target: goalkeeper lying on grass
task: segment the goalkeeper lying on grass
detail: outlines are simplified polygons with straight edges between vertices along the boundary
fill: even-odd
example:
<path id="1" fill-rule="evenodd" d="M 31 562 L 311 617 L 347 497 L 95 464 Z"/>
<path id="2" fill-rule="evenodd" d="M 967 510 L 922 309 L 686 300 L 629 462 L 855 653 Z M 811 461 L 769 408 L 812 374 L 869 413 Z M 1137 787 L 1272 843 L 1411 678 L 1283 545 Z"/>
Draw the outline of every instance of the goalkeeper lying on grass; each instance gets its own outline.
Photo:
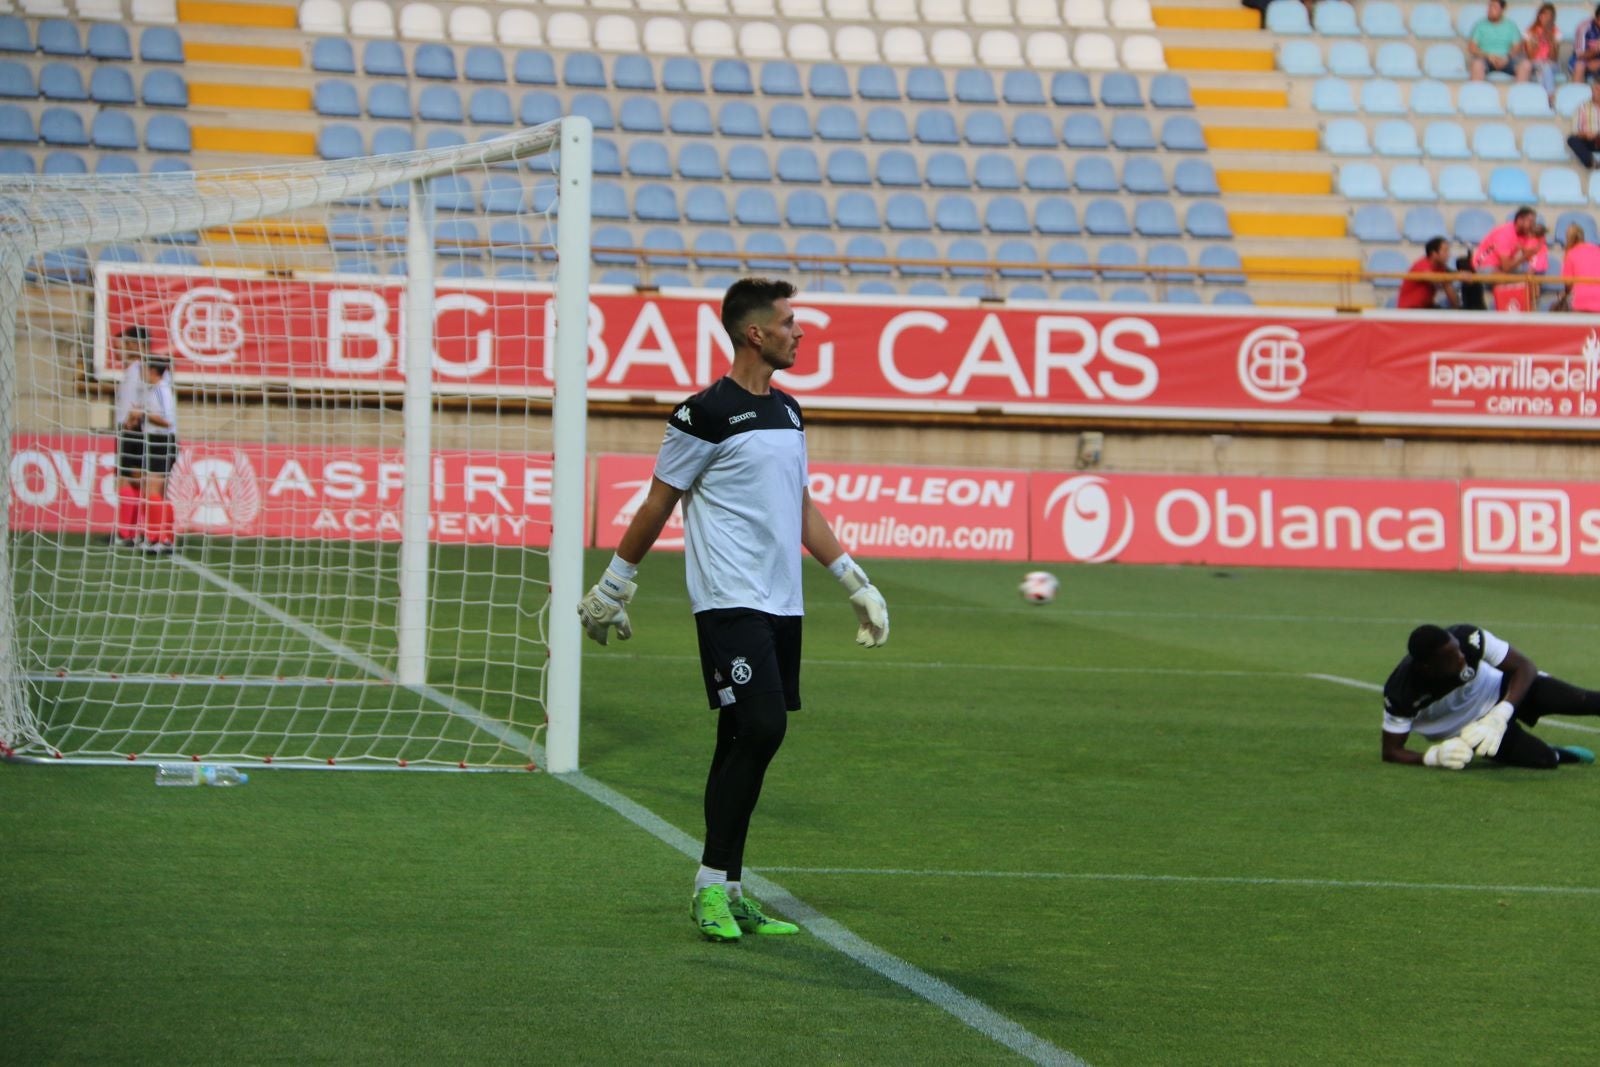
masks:
<path id="1" fill-rule="evenodd" d="M 1408 652 L 1384 683 L 1383 761 L 1460 770 L 1479 757 L 1512 766 L 1547 769 L 1568 763 L 1594 763 L 1594 753 L 1576 746 L 1550 746 L 1526 730 L 1546 714 L 1600 716 L 1600 692 L 1581 689 L 1538 671 L 1532 662 L 1503 640 L 1479 627 L 1460 623 L 1447 629 L 1432 625 L 1419 626 L 1409 635 Z M 1422 754 L 1406 748 L 1406 739 L 1413 730 L 1432 743 Z"/>

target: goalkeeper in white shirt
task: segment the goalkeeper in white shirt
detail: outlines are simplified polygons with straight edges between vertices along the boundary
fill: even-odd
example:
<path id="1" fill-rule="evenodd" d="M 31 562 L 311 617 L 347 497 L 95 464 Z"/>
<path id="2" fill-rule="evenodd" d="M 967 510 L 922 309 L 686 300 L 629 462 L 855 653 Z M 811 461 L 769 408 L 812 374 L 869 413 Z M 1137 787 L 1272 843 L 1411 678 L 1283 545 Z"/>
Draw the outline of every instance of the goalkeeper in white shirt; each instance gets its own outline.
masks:
<path id="1" fill-rule="evenodd" d="M 1550 746 L 1527 730 L 1545 715 L 1600 716 L 1600 692 L 1582 689 L 1538 671 L 1531 660 L 1494 634 L 1470 623 L 1445 628 L 1430 624 L 1417 627 L 1408 638 L 1408 651 L 1384 684 L 1382 760 L 1462 771 L 1476 758 L 1526 768 L 1551 769 L 1563 764 L 1595 762 L 1594 753 L 1580 746 Z M 1418 732 L 1429 745 L 1422 753 L 1406 747 L 1410 733 Z"/>
<path id="2" fill-rule="evenodd" d="M 889 614 L 882 596 L 843 550 L 827 521 L 809 497 L 805 424 L 797 401 L 769 384 L 774 373 L 794 366 L 802 334 L 789 301 L 796 291 L 788 282 L 746 277 L 732 285 L 724 296 L 720 318 L 733 343 L 734 359 L 729 374 L 678 406 L 670 416 L 650 487 L 603 577 L 588 593 L 579 608 L 587 636 L 605 645 L 613 628 L 624 641 L 633 633 L 626 609 L 636 590 L 636 571 L 681 499 L 684 510 L 687 585 L 698 634 L 703 680 L 710 708 L 718 712 L 716 742 L 705 791 L 705 844 L 691 902 L 691 920 L 703 938 L 732 942 L 744 935 L 794 935 L 799 927 L 766 915 L 741 884 L 745 841 L 767 767 L 783 741 L 790 712 L 799 710 L 803 546 L 842 583 L 858 619 L 857 644 L 878 648 L 889 638 Z"/>

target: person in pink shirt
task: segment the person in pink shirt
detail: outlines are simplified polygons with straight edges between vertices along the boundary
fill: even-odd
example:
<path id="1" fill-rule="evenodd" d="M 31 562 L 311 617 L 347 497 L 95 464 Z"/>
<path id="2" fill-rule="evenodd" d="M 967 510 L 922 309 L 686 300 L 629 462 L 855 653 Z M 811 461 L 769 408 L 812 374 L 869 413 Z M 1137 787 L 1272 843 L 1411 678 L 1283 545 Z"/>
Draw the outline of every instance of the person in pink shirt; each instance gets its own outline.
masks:
<path id="1" fill-rule="evenodd" d="M 1529 206 L 1518 209 L 1512 220 L 1491 229 L 1478 245 L 1473 257 L 1473 267 L 1480 272 L 1499 273 L 1512 273 L 1524 268 L 1540 244 L 1536 241 L 1529 242 L 1538 219 L 1535 210 Z"/>
<path id="2" fill-rule="evenodd" d="M 1568 226 L 1565 236 L 1566 253 L 1561 272 L 1563 279 L 1600 279 L 1600 246 L 1585 241 L 1583 228 L 1577 222 Z M 1600 281 L 1580 281 L 1567 280 L 1565 302 L 1568 311 L 1600 312 Z"/>

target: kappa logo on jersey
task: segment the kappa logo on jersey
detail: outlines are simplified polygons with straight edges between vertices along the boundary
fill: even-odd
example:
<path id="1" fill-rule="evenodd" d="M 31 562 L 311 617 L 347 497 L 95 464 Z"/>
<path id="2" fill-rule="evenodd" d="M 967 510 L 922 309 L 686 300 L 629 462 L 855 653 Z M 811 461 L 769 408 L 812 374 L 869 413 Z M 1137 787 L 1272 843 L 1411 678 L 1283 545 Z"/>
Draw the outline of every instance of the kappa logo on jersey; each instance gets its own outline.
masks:
<path id="1" fill-rule="evenodd" d="M 1481 648 L 1481 630 L 1474 630 L 1468 639 L 1468 644 L 1475 648 Z"/>
<path id="2" fill-rule="evenodd" d="M 751 679 L 753 674 L 752 669 L 743 656 L 733 658 L 730 672 L 732 680 L 737 685 L 747 684 Z"/>
<path id="3" fill-rule="evenodd" d="M 244 452 L 234 451 L 231 457 L 206 456 L 184 460 L 174 471 L 169 481 L 169 493 L 179 525 L 204 531 L 246 533 L 262 511 L 262 499 L 257 473 Z"/>
<path id="4" fill-rule="evenodd" d="M 729 417 L 728 421 L 729 425 L 733 425 L 757 417 L 757 413 L 753 411 L 749 411 Z"/>
<path id="5" fill-rule="evenodd" d="M 692 420 L 690 411 L 686 405 L 682 405 L 674 414 L 674 418 L 681 421 L 686 425 L 692 425 Z"/>
<path id="6" fill-rule="evenodd" d="M 791 408 L 785 405 L 785 410 L 788 415 L 791 422 L 797 430 L 801 428 L 801 422 L 797 413 Z"/>
<path id="7" fill-rule="evenodd" d="M 1128 545 L 1134 531 L 1134 515 L 1131 501 L 1122 496 L 1120 510 L 1115 506 L 1106 479 L 1091 474 L 1068 478 L 1051 493 L 1045 504 L 1044 515 L 1047 520 L 1057 506 L 1061 506 L 1061 537 L 1068 556 L 1075 561 L 1096 563 L 1112 560 Z"/>

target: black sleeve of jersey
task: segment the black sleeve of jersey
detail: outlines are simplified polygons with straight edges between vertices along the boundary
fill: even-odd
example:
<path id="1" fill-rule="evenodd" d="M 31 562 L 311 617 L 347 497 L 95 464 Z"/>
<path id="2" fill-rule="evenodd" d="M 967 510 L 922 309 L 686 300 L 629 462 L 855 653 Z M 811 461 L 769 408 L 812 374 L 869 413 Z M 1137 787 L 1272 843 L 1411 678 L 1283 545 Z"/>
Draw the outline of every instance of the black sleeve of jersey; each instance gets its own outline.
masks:
<path id="1" fill-rule="evenodd" d="M 1484 649 L 1484 641 L 1482 629 L 1476 625 L 1463 623 L 1450 626 L 1446 629 L 1455 637 L 1460 645 L 1468 666 L 1476 668 L 1482 660 Z"/>
<path id="2" fill-rule="evenodd" d="M 772 391 L 791 412 L 795 421 L 796 429 L 804 430 L 804 417 L 799 403 L 793 396 L 775 388 Z"/>
<path id="3" fill-rule="evenodd" d="M 685 399 L 674 408 L 668 419 L 670 426 L 686 434 L 711 443 L 719 443 L 725 435 L 725 420 L 716 418 L 715 413 L 707 403 L 707 392 L 702 392 Z"/>
<path id="4" fill-rule="evenodd" d="M 1414 717 L 1415 711 L 1410 705 L 1411 701 L 1407 693 L 1407 681 L 1411 659 L 1408 654 L 1390 674 L 1383 687 L 1383 697 L 1385 712 L 1397 717 L 1409 719 Z"/>

